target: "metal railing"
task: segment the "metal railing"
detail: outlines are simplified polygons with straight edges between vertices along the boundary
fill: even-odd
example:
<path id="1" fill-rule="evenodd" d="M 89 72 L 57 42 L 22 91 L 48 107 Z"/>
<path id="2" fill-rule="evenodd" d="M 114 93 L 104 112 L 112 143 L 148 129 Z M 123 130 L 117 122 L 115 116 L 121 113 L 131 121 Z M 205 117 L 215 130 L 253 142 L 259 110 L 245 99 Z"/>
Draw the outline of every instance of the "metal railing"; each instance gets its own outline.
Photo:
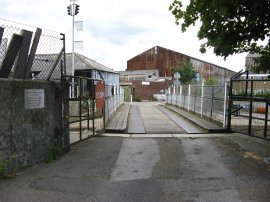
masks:
<path id="1" fill-rule="evenodd" d="M 227 127 L 229 131 L 230 130 L 253 136 L 259 137 L 261 138 L 270 139 L 270 118 L 269 120 L 270 112 L 269 108 L 270 102 L 270 79 L 256 79 L 250 78 L 248 72 L 240 72 L 231 78 L 228 105 L 228 123 Z"/>
<path id="2" fill-rule="evenodd" d="M 197 114 L 202 117 L 206 117 L 213 121 L 217 121 L 223 124 L 224 128 L 226 125 L 226 100 L 227 86 L 216 86 L 212 85 L 210 86 L 201 84 L 203 85 L 196 85 L 180 86 L 179 91 L 175 94 L 171 94 L 167 95 L 166 99 L 166 103 L 169 104 L 175 105 L 188 111 L 188 112 L 192 112 Z"/>
<path id="3" fill-rule="evenodd" d="M 95 87 L 96 83 L 100 80 L 83 77 L 73 76 L 66 76 L 67 82 L 69 83 L 70 87 L 68 98 L 69 106 L 69 110 L 68 121 L 70 132 L 70 144 L 75 143 L 90 137 L 101 133 L 105 131 L 104 112 L 104 108 L 100 109 L 96 108 L 95 91 Z"/>
<path id="4" fill-rule="evenodd" d="M 124 101 L 124 90 L 121 88 L 117 89 L 111 86 L 107 86 L 107 92 L 111 92 L 112 87 L 114 90 L 114 95 L 111 95 L 104 98 L 104 108 L 100 109 L 96 107 L 95 92 L 95 88 L 97 83 L 102 80 L 88 78 L 84 77 L 74 76 L 66 76 L 66 79 L 70 86 L 70 88 L 67 99 L 69 103 L 69 112 L 68 121 L 70 132 L 70 144 L 75 143 L 90 137 L 103 133 L 105 130 L 105 124 L 116 110 Z"/>
<path id="5" fill-rule="evenodd" d="M 109 119 L 110 119 L 113 114 L 117 109 L 120 105 L 124 103 L 124 89 L 122 88 L 120 88 L 119 92 L 117 92 L 119 93 L 111 96 L 106 97 L 105 102 L 105 122 L 106 124 Z"/>

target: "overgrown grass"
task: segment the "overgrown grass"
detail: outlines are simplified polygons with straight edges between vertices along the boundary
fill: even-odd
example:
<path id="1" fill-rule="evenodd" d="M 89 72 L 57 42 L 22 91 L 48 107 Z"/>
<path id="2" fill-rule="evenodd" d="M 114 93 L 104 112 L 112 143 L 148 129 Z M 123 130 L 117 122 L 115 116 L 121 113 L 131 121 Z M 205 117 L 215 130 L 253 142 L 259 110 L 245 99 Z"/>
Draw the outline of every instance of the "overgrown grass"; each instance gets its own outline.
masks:
<path id="1" fill-rule="evenodd" d="M 17 155 L 12 155 L 9 159 L 0 161 L 0 180 L 2 180 L 8 178 L 16 171 L 17 167 Z"/>
<path id="2" fill-rule="evenodd" d="M 47 157 L 45 161 L 47 163 L 51 163 L 60 158 L 61 151 L 60 147 L 56 144 L 52 147 L 51 147 L 48 153 Z"/>

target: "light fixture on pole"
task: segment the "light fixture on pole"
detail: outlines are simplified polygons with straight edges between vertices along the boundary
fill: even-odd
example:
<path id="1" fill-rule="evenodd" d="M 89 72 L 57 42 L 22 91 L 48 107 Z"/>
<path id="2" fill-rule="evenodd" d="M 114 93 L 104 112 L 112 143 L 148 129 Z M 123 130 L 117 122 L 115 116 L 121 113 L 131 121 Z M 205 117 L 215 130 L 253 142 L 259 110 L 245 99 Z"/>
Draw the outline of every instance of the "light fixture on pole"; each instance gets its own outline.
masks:
<path id="1" fill-rule="evenodd" d="M 74 22 L 74 16 L 78 14 L 79 12 L 80 5 L 76 4 L 75 5 L 75 1 L 78 1 L 76 0 L 69 0 L 73 3 L 68 6 L 67 5 L 67 9 L 68 15 L 72 16 L 72 73 L 71 71 L 72 76 L 74 76 L 75 68 L 75 64 L 74 47 L 74 25 L 75 27 Z M 74 78 L 72 78 L 72 85 L 71 94 L 73 98 L 74 96 Z"/>

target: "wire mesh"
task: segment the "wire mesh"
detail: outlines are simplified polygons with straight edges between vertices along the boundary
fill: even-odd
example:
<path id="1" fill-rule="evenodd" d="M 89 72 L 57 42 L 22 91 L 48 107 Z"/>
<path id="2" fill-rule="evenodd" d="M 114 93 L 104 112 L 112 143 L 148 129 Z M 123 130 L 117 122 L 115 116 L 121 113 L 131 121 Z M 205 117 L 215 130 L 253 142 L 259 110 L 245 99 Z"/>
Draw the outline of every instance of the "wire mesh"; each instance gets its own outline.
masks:
<path id="1" fill-rule="evenodd" d="M 62 52 L 65 43 L 64 39 L 64 35 L 57 32 L 42 29 L 41 35 L 39 39 L 38 45 L 36 51 L 30 73 L 30 78 L 40 80 L 46 80 L 48 79 L 53 80 L 57 80 L 61 79 L 61 61 L 64 61 L 64 51 Z M 28 57 L 30 54 L 30 50 L 33 44 L 34 39 L 37 27 L 27 25 L 14 22 L 3 19 L 0 18 L 0 27 L 5 28 L 2 37 L 2 41 L 0 37 L 0 68 L 2 67 L 3 61 L 6 56 L 8 48 L 14 34 L 22 35 L 23 30 L 26 30 L 32 32 L 32 36 L 31 41 L 30 48 L 28 52 Z M 11 79 L 13 78 L 14 68 L 16 64 L 17 60 L 16 60 L 13 65 L 8 78 Z M 61 54 L 59 62 L 57 60 L 60 53 Z M 51 77 L 49 76 L 51 72 Z"/>

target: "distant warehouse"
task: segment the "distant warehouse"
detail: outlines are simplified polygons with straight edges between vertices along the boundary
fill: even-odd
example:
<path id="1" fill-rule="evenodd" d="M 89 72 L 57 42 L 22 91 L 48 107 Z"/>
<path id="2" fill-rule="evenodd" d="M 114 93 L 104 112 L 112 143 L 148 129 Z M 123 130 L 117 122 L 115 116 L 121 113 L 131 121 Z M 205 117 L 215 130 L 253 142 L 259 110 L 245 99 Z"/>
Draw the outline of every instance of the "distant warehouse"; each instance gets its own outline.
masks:
<path id="1" fill-rule="evenodd" d="M 185 60 L 187 61 L 189 60 L 193 65 L 198 74 L 198 76 L 200 79 L 207 79 L 210 77 L 215 77 L 218 81 L 219 84 L 225 84 L 223 83 L 236 72 L 230 70 L 205 61 L 200 60 L 175 51 L 164 48 L 159 46 L 156 46 L 138 55 L 127 61 L 127 70 L 131 71 L 138 70 L 151 70 L 158 69 L 160 77 L 172 77 L 172 68 L 177 66 L 181 62 Z"/>
<path id="2" fill-rule="evenodd" d="M 164 100 L 166 94 L 171 93 L 169 89 L 174 83 L 175 78 L 173 76 L 172 69 L 177 66 L 184 61 L 190 61 L 195 69 L 197 73 L 197 82 L 208 79 L 209 77 L 213 77 L 217 80 L 219 85 L 224 84 L 235 72 L 225 68 L 188 56 L 184 54 L 173 51 L 159 46 L 156 46 L 138 55 L 127 61 L 127 67 L 126 71 L 120 71 L 120 85 L 124 87 L 126 92 L 125 99 L 127 102 L 132 94 L 134 98 L 140 100 Z"/>

